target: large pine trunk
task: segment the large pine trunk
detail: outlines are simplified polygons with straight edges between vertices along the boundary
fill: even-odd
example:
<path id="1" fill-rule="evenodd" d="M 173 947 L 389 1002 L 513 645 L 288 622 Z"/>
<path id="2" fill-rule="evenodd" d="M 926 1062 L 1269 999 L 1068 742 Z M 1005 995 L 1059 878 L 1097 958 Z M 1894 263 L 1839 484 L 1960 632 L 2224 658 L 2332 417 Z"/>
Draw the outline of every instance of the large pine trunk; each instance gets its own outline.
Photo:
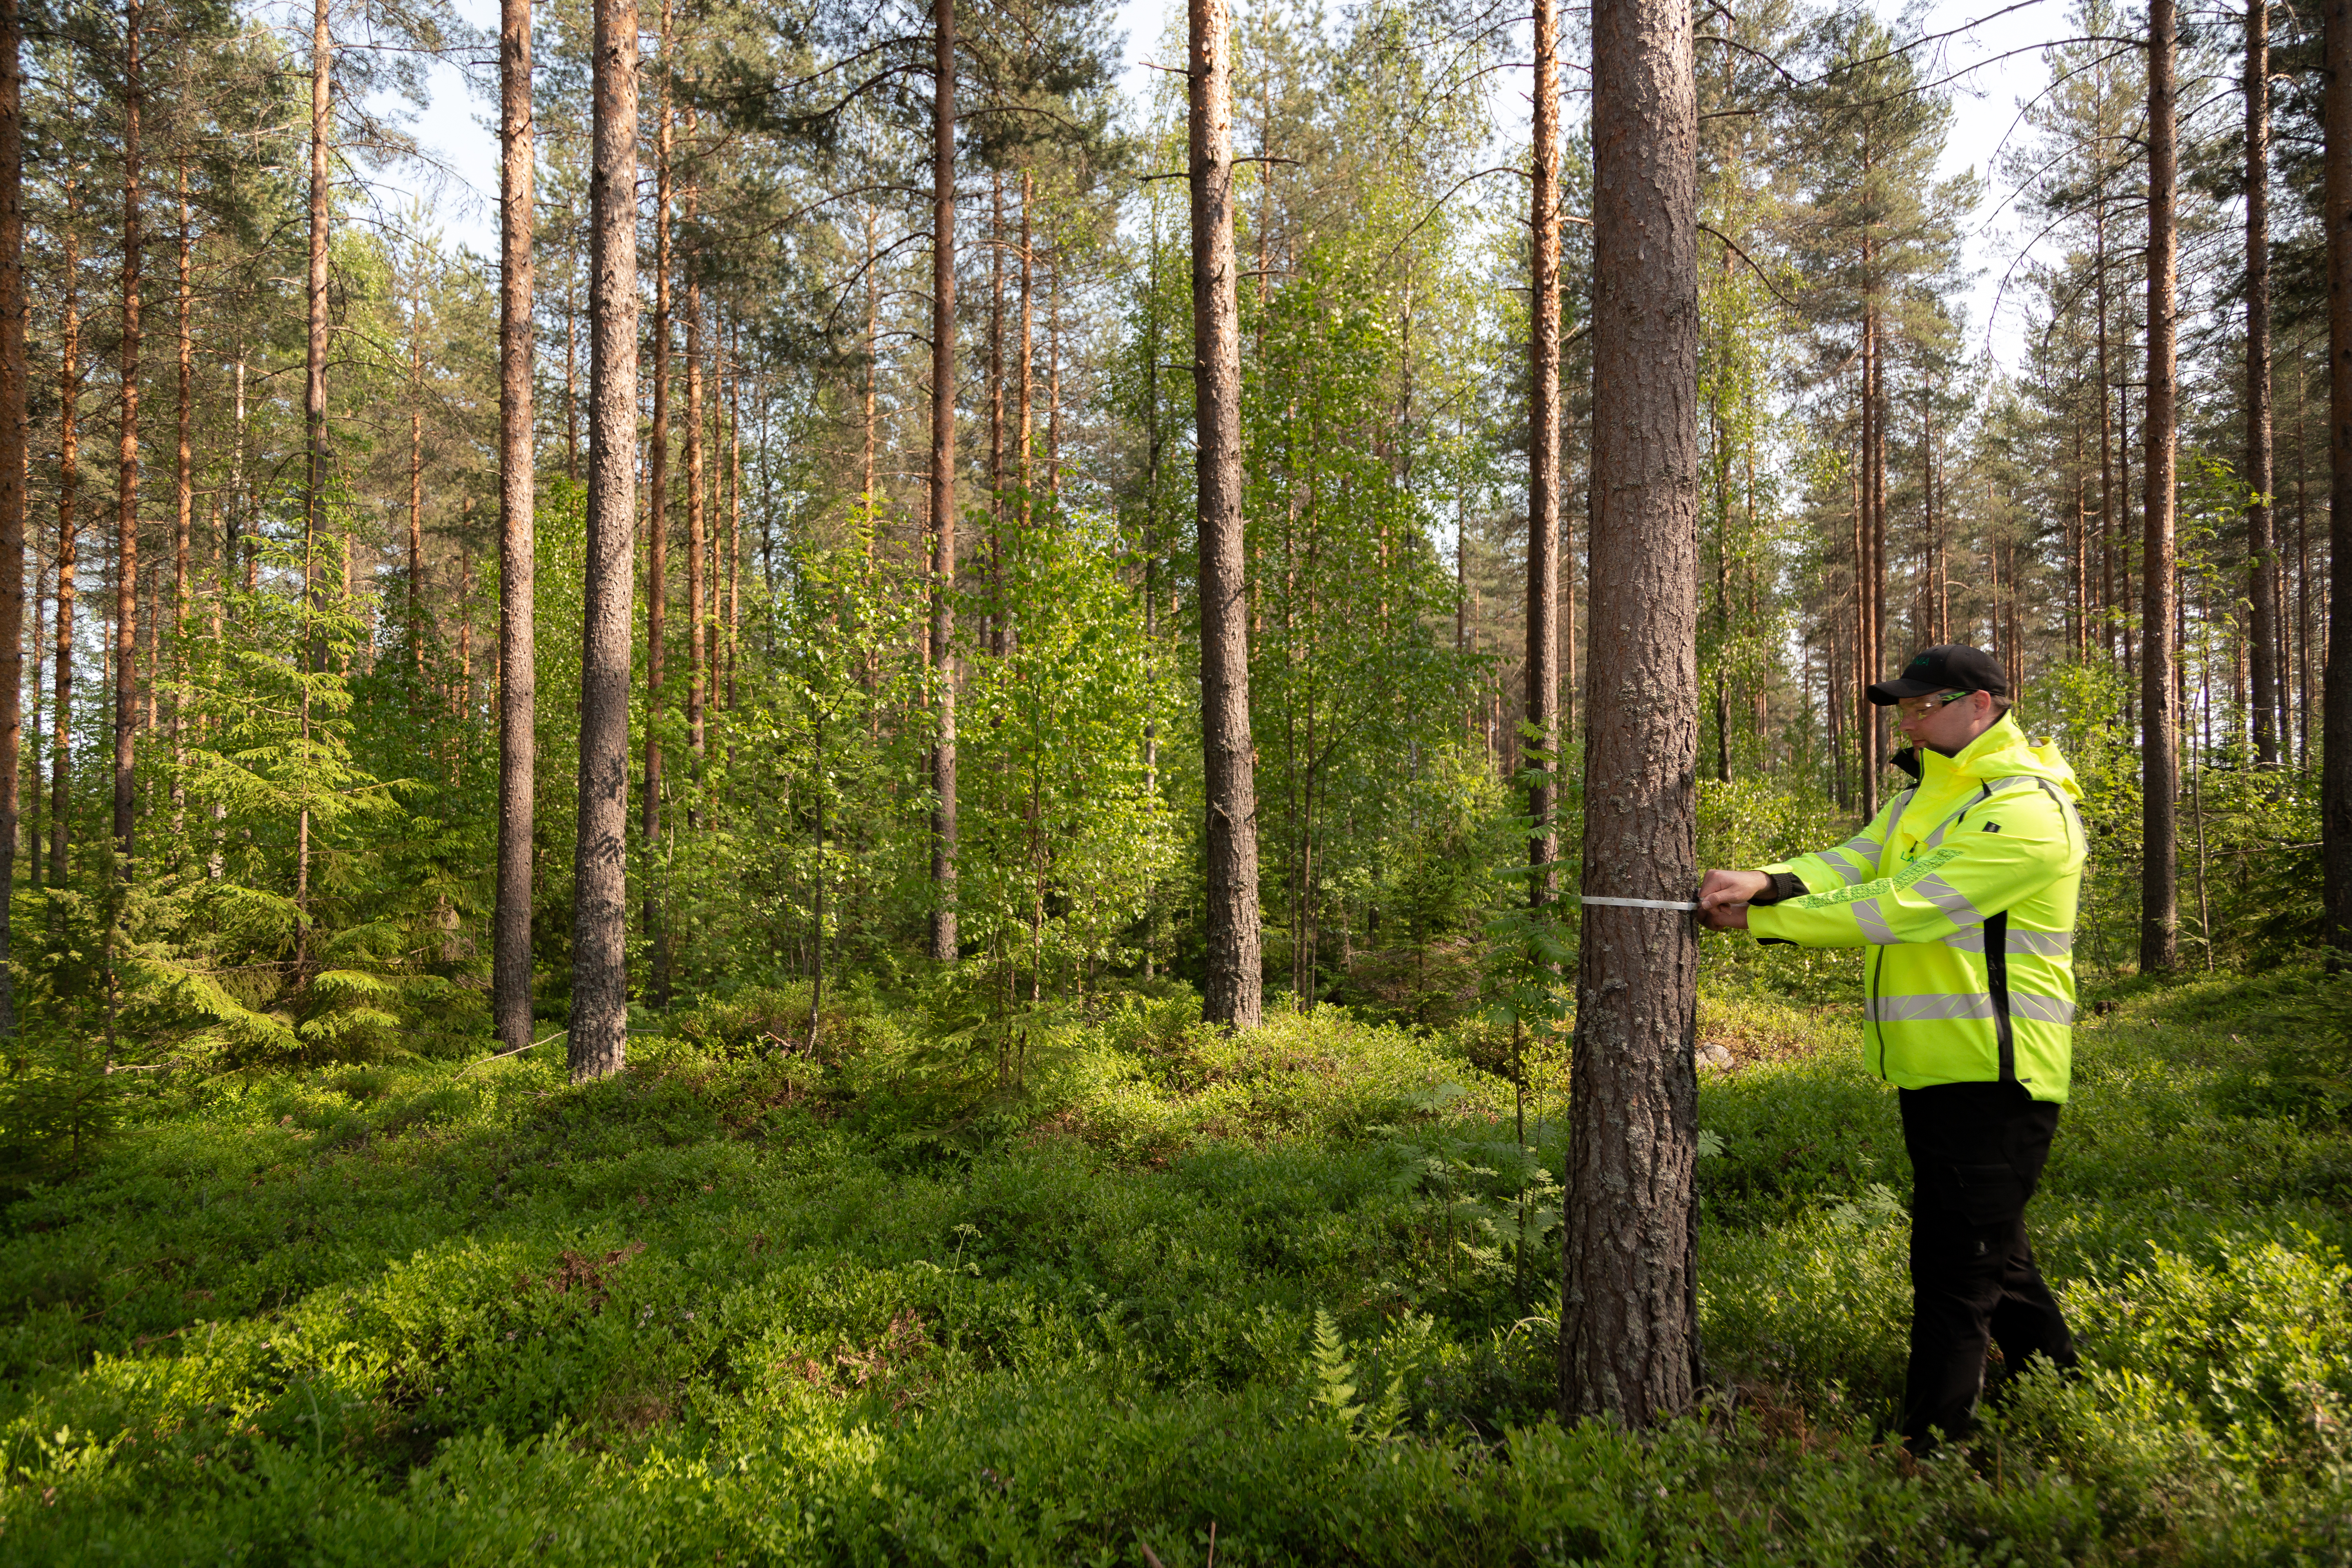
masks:
<path id="1" fill-rule="evenodd" d="M 1205 812 L 1206 970 L 1202 1013 L 1208 1021 L 1238 1029 L 1255 1029 L 1262 1019 L 1262 982 L 1253 744 L 1251 737 L 1240 425 L 1240 368 L 1234 226 L 1231 79 L 1231 17 L 1227 0 L 1190 0 L 1188 10 L 1192 270 L 1196 387 L 1198 542 Z"/>
<path id="2" fill-rule="evenodd" d="M 935 681 L 937 726 L 932 754 L 933 801 L 930 873 L 932 884 L 931 952 L 936 963 L 952 963 L 958 956 L 957 879 L 956 697 L 952 647 L 953 614 L 951 600 L 956 570 L 955 416 L 956 338 L 955 310 L 954 147 L 956 128 L 954 0 L 935 0 L 935 89 L 932 394 L 929 495 L 932 559 L 929 656 Z"/>
<path id="3" fill-rule="evenodd" d="M 534 521 L 535 497 L 532 426 L 534 163 L 531 116 L 531 0 L 501 0 L 500 56 L 501 205 L 500 213 L 500 518 L 499 742 L 498 881 L 493 925 L 492 1015 L 499 1039 L 509 1051 L 529 1045 L 531 1032 L 531 923 L 535 768 Z"/>
<path id="4" fill-rule="evenodd" d="M 2331 587 L 2326 666 L 2324 680 L 2322 814 L 2328 940 L 2342 962 L 2352 961 L 2352 0 L 2327 0 L 2324 10 L 2325 109 L 2325 206 L 2328 292 Z"/>
<path id="5" fill-rule="evenodd" d="M 1589 897 L 1675 900 L 1693 898 L 1697 742 L 1696 117 L 1691 11 L 1676 0 L 1601 0 L 1593 7 L 1595 318 L 1594 511 L 1590 549 L 1592 632 L 1585 731 L 1583 891 Z M 1687 1409 L 1699 1377 L 1694 1248 L 1696 921 L 1685 911 L 1587 904 L 1581 926 L 1559 1359 L 1562 1418 L 1602 1414 L 1643 1427 Z"/>
<path id="6" fill-rule="evenodd" d="M 1536 0 L 1534 13 L 1535 63 L 1530 252 L 1530 377 L 1528 448 L 1525 709 L 1538 757 L 1529 793 L 1529 902 L 1538 909 L 1549 903 L 1556 889 L 1557 826 L 1553 817 L 1559 735 L 1555 711 L 1559 696 L 1558 547 L 1560 463 L 1559 278 L 1561 252 L 1559 195 L 1560 155 L 1557 0 Z"/>
<path id="7" fill-rule="evenodd" d="M 595 0 L 593 62 L 591 429 L 583 640 L 578 818 L 574 876 L 572 1007 L 567 1059 L 574 1080 L 613 1073 L 624 1066 L 626 1020 L 626 837 L 637 397 L 637 300 L 635 206 L 639 14 L 635 0 Z"/>
<path id="8" fill-rule="evenodd" d="M 2168 972 L 2178 960 L 2177 753 L 2174 671 L 2174 502 L 2177 455 L 2176 251 L 2177 118 L 2175 67 L 2177 21 L 2174 0 L 2149 0 L 2147 78 L 2148 218 L 2146 389 L 2144 413 L 2141 692 L 2143 799 L 2142 904 L 2138 957 L 2142 973 Z"/>

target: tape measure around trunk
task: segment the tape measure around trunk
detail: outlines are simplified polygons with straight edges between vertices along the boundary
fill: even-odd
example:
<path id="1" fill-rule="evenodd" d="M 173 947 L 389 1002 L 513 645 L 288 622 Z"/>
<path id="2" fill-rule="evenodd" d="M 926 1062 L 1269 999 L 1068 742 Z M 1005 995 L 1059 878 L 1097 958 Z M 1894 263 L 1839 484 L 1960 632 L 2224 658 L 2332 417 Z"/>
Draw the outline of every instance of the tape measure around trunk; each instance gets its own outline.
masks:
<path id="1" fill-rule="evenodd" d="M 1696 911 L 1699 907 L 1697 902 L 1591 896 L 1579 896 L 1580 904 L 1686 911 Z"/>

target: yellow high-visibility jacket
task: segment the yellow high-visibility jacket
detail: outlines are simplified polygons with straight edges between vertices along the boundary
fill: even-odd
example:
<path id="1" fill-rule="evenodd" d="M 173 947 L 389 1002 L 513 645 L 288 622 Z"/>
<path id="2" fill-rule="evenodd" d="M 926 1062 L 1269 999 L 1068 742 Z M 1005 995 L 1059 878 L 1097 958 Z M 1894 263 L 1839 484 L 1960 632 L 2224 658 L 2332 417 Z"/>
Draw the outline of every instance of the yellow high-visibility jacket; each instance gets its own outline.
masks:
<path id="1" fill-rule="evenodd" d="M 2072 958 L 2079 886 L 2088 846 L 2074 804 L 2082 793 L 2073 771 L 2053 744 L 2035 744 L 2007 714 L 1954 757 L 1922 750 L 1922 776 L 1844 844 L 1761 868 L 1797 875 L 1807 894 L 1749 910 L 1753 935 L 1819 947 L 1865 946 L 1864 1058 L 1879 1076 L 1905 1089 L 1967 1081 L 2017 1081 L 2037 1100 L 2067 1100 L 2075 992 Z"/>

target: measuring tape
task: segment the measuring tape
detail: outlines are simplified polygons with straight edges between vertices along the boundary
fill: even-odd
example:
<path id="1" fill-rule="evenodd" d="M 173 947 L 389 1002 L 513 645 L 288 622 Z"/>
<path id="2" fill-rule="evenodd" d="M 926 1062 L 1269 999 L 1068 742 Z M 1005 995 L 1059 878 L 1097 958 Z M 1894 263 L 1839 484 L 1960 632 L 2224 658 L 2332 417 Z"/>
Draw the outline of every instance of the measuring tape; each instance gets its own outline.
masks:
<path id="1" fill-rule="evenodd" d="M 1696 902 L 1591 896 L 1580 896 L 1580 904 L 1684 911 L 1696 911 L 1700 908 Z"/>

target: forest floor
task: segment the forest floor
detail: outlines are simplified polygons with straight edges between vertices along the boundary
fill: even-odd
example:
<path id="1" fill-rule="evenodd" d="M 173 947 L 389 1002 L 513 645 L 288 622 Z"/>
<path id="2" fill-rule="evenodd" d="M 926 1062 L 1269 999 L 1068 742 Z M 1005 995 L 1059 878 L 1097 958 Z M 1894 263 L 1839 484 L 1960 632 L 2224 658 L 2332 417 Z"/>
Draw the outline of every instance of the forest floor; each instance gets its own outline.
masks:
<path id="1" fill-rule="evenodd" d="M 1733 1057 L 1702 1086 L 1703 1318 L 1713 1392 L 1700 1415 L 1649 1436 L 1552 1420 L 1559 1095 L 1516 1104 L 1495 1043 L 1465 1030 L 1423 1037 L 1329 1010 L 1229 1040 L 1198 1027 L 1185 997 L 1127 997 L 1027 1042 L 1024 1090 L 999 1090 L 995 1043 L 856 999 L 829 1018 L 819 1055 L 755 1051 L 791 1001 L 705 1008 L 633 1045 L 625 1075 L 572 1089 L 554 1046 L 509 1059 L 263 1071 L 151 1088 L 86 1171 L 19 1198 L 0 1220 L 0 1559 L 26 1563 L 2341 1563 L 2352 1559 L 2352 1152 L 2345 1091 L 2347 993 L 2302 970 L 2110 994 L 2078 1035 L 2076 1089 L 2031 1221 L 2090 1367 L 2080 1382 L 2017 1378 L 1976 1444 L 1916 1466 L 1877 1440 L 1902 1375 L 1907 1177 L 1892 1094 L 1860 1069 L 1853 1010 L 1710 995 L 1702 1032 Z"/>

